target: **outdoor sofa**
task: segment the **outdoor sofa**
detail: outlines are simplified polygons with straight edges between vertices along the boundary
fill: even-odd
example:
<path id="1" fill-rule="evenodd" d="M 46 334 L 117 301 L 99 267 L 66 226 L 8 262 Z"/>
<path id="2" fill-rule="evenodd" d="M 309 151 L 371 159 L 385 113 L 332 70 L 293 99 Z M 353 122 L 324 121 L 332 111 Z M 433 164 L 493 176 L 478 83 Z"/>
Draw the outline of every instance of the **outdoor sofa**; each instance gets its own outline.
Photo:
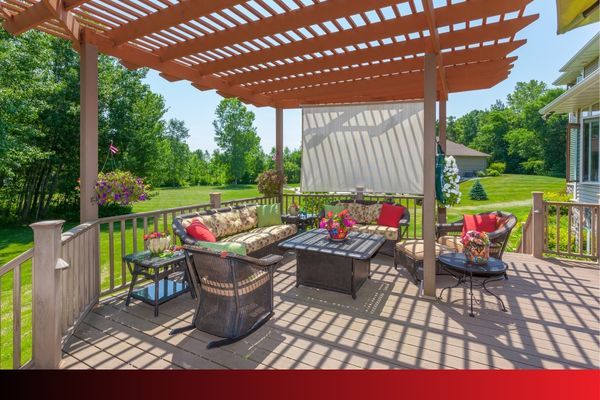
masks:
<path id="1" fill-rule="evenodd" d="M 385 236 L 386 241 L 378 252 L 385 255 L 393 256 L 396 243 L 406 237 L 410 223 L 410 213 L 407 207 L 402 206 L 404 210 L 401 218 L 397 227 L 393 227 L 378 225 L 377 222 L 383 203 L 379 202 L 362 200 L 332 202 L 330 205 L 339 205 L 348 210 L 351 217 L 358 222 L 352 229 L 355 231 Z M 326 214 L 322 210 L 319 216 L 321 218 Z"/>
<path id="2" fill-rule="evenodd" d="M 184 245 L 196 245 L 198 240 L 188 235 L 186 229 L 196 218 L 216 235 L 217 242 L 232 242 L 244 244 L 248 257 L 260 258 L 272 254 L 282 254 L 282 250 L 278 249 L 278 243 L 296 234 L 298 227 L 294 224 L 283 224 L 265 227 L 258 227 L 257 204 L 250 204 L 198 212 L 175 217 L 172 227 L 174 232 Z"/>

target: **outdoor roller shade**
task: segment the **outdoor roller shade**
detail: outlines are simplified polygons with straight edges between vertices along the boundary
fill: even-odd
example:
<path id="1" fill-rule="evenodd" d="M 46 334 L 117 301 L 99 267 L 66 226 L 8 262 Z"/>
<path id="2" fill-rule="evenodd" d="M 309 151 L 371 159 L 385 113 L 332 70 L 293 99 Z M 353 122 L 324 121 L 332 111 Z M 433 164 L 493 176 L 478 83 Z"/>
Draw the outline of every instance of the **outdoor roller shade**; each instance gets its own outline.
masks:
<path id="1" fill-rule="evenodd" d="M 303 132 L 302 143 L 303 149 L 301 179 L 301 191 L 306 192 L 344 192 L 355 191 L 357 187 L 363 187 L 366 191 L 392 193 L 423 194 L 423 162 L 424 108 L 423 103 L 393 103 L 308 107 L 303 108 Z"/>

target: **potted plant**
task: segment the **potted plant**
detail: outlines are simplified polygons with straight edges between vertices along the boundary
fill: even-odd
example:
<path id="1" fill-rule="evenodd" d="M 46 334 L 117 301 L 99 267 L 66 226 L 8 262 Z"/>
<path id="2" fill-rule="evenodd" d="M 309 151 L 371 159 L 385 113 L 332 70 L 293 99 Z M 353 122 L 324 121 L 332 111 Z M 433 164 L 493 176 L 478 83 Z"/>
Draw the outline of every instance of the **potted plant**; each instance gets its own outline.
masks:
<path id="1" fill-rule="evenodd" d="M 328 231 L 330 239 L 336 241 L 342 241 L 346 239 L 352 228 L 357 222 L 349 216 L 348 210 L 344 210 L 339 213 L 335 214 L 331 211 L 328 212 L 327 216 L 322 219 L 320 223 L 320 228 L 325 229 Z"/>
<path id="2" fill-rule="evenodd" d="M 472 230 L 467 232 L 462 238 L 462 242 L 464 247 L 464 253 L 467 260 L 472 264 L 479 265 L 483 265 L 487 264 L 489 257 L 490 241 L 487 233 Z"/>
<path id="3" fill-rule="evenodd" d="M 297 216 L 299 213 L 300 208 L 299 207 L 294 201 L 289 207 L 288 210 L 289 215 L 292 216 Z"/>
<path id="4" fill-rule="evenodd" d="M 152 257 L 158 257 L 170 247 L 171 240 L 170 236 L 168 232 L 153 232 L 144 236 L 144 242 L 145 240 L 147 250 L 151 253 Z"/>

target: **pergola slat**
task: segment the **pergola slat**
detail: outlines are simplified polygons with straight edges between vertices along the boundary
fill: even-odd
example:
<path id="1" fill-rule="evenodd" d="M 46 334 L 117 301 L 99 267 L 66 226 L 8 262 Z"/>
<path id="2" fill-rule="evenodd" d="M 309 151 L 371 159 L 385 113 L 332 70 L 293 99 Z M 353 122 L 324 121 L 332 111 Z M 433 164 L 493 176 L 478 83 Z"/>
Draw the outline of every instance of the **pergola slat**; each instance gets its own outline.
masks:
<path id="1" fill-rule="evenodd" d="M 356 13 L 365 9 L 365 0 L 330 0 L 329 1 L 297 9 L 288 13 L 275 15 L 265 20 L 260 20 L 202 37 L 190 40 L 175 46 L 168 47 L 160 51 L 161 59 L 168 60 L 178 58 L 183 56 L 208 50 L 235 44 L 251 38 L 259 38 L 285 32 L 318 23 L 339 18 Z M 394 4 L 399 0 L 371 0 L 367 3 L 369 8 L 374 9 L 384 7 Z"/>
<path id="2" fill-rule="evenodd" d="M 524 15 L 526 6 L 533 0 L 469 0 L 460 2 L 424 0 L 418 5 L 415 0 L 327 0 L 321 1 L 277 0 L 248 2 L 240 0 L 80 0 L 1 0 L 5 29 L 16 34 L 35 28 L 56 36 L 71 39 L 77 48 L 83 42 L 96 44 L 101 52 L 119 58 L 121 63 L 131 69 L 149 67 L 157 70 L 168 81 L 186 80 L 201 90 L 214 90 L 226 97 L 238 97 L 245 102 L 260 106 L 294 107 L 306 103 L 322 102 L 392 100 L 423 98 L 423 88 L 418 78 L 423 72 L 423 53 L 434 53 L 437 57 L 439 98 L 443 99 L 451 92 L 489 87 L 508 75 L 514 59 L 509 54 L 526 42 L 514 39 L 517 33 L 537 19 L 537 15 Z M 484 65 L 496 65 L 493 73 L 486 70 L 471 79 L 464 78 L 456 71 L 485 69 Z M 488 19 L 497 16 L 496 22 Z"/>

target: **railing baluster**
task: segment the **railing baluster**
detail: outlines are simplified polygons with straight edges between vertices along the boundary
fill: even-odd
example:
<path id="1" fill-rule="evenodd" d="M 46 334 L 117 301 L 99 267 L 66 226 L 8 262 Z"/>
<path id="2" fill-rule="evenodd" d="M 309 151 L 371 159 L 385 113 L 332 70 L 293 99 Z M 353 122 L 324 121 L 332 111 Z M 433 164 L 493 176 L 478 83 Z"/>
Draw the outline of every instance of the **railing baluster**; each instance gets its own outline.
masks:
<path id="1" fill-rule="evenodd" d="M 114 264 L 114 227 L 112 221 L 108 223 L 109 229 L 109 272 L 110 290 L 114 289 L 115 286 L 114 281 L 115 277 Z"/>
<path id="2" fill-rule="evenodd" d="M 13 300 L 13 345 L 12 353 L 13 361 L 13 369 L 18 369 L 21 365 L 21 328 L 22 324 L 21 317 L 21 270 L 22 264 L 18 264 L 13 270 Z"/>
<path id="3" fill-rule="evenodd" d="M 124 259 L 125 254 L 126 256 L 126 220 L 121 220 L 120 224 L 121 236 L 121 255 L 120 259 L 121 263 L 121 286 L 125 285 L 127 281 L 126 272 L 126 265 Z"/>
<path id="4" fill-rule="evenodd" d="M 567 216 L 568 214 L 567 233 L 567 238 L 568 236 L 567 243 L 567 254 L 570 255 L 572 254 L 572 224 L 573 220 L 572 215 L 572 207 L 569 206 L 568 209 Z"/>
<path id="5" fill-rule="evenodd" d="M 584 235 L 583 222 L 584 222 L 583 218 L 584 210 L 583 206 L 579 206 L 579 224 L 578 228 L 579 240 L 579 254 L 581 257 L 584 253 Z"/>
<path id="6" fill-rule="evenodd" d="M 148 219 L 145 215 L 143 218 L 143 225 L 144 235 L 147 235 L 148 233 Z M 144 241 L 144 250 L 148 249 L 147 248 L 147 244 L 145 240 Z"/>
<path id="7" fill-rule="evenodd" d="M 132 237 L 132 247 L 133 253 L 137 253 L 137 218 L 134 218 L 132 221 L 132 230 L 133 228 Z"/>
<path id="8" fill-rule="evenodd" d="M 561 225 L 560 221 L 561 215 L 561 207 L 559 206 L 555 206 L 556 216 L 556 242 L 557 250 L 560 254 L 562 252 L 560 244 L 561 244 L 560 238 L 560 231 Z"/>

